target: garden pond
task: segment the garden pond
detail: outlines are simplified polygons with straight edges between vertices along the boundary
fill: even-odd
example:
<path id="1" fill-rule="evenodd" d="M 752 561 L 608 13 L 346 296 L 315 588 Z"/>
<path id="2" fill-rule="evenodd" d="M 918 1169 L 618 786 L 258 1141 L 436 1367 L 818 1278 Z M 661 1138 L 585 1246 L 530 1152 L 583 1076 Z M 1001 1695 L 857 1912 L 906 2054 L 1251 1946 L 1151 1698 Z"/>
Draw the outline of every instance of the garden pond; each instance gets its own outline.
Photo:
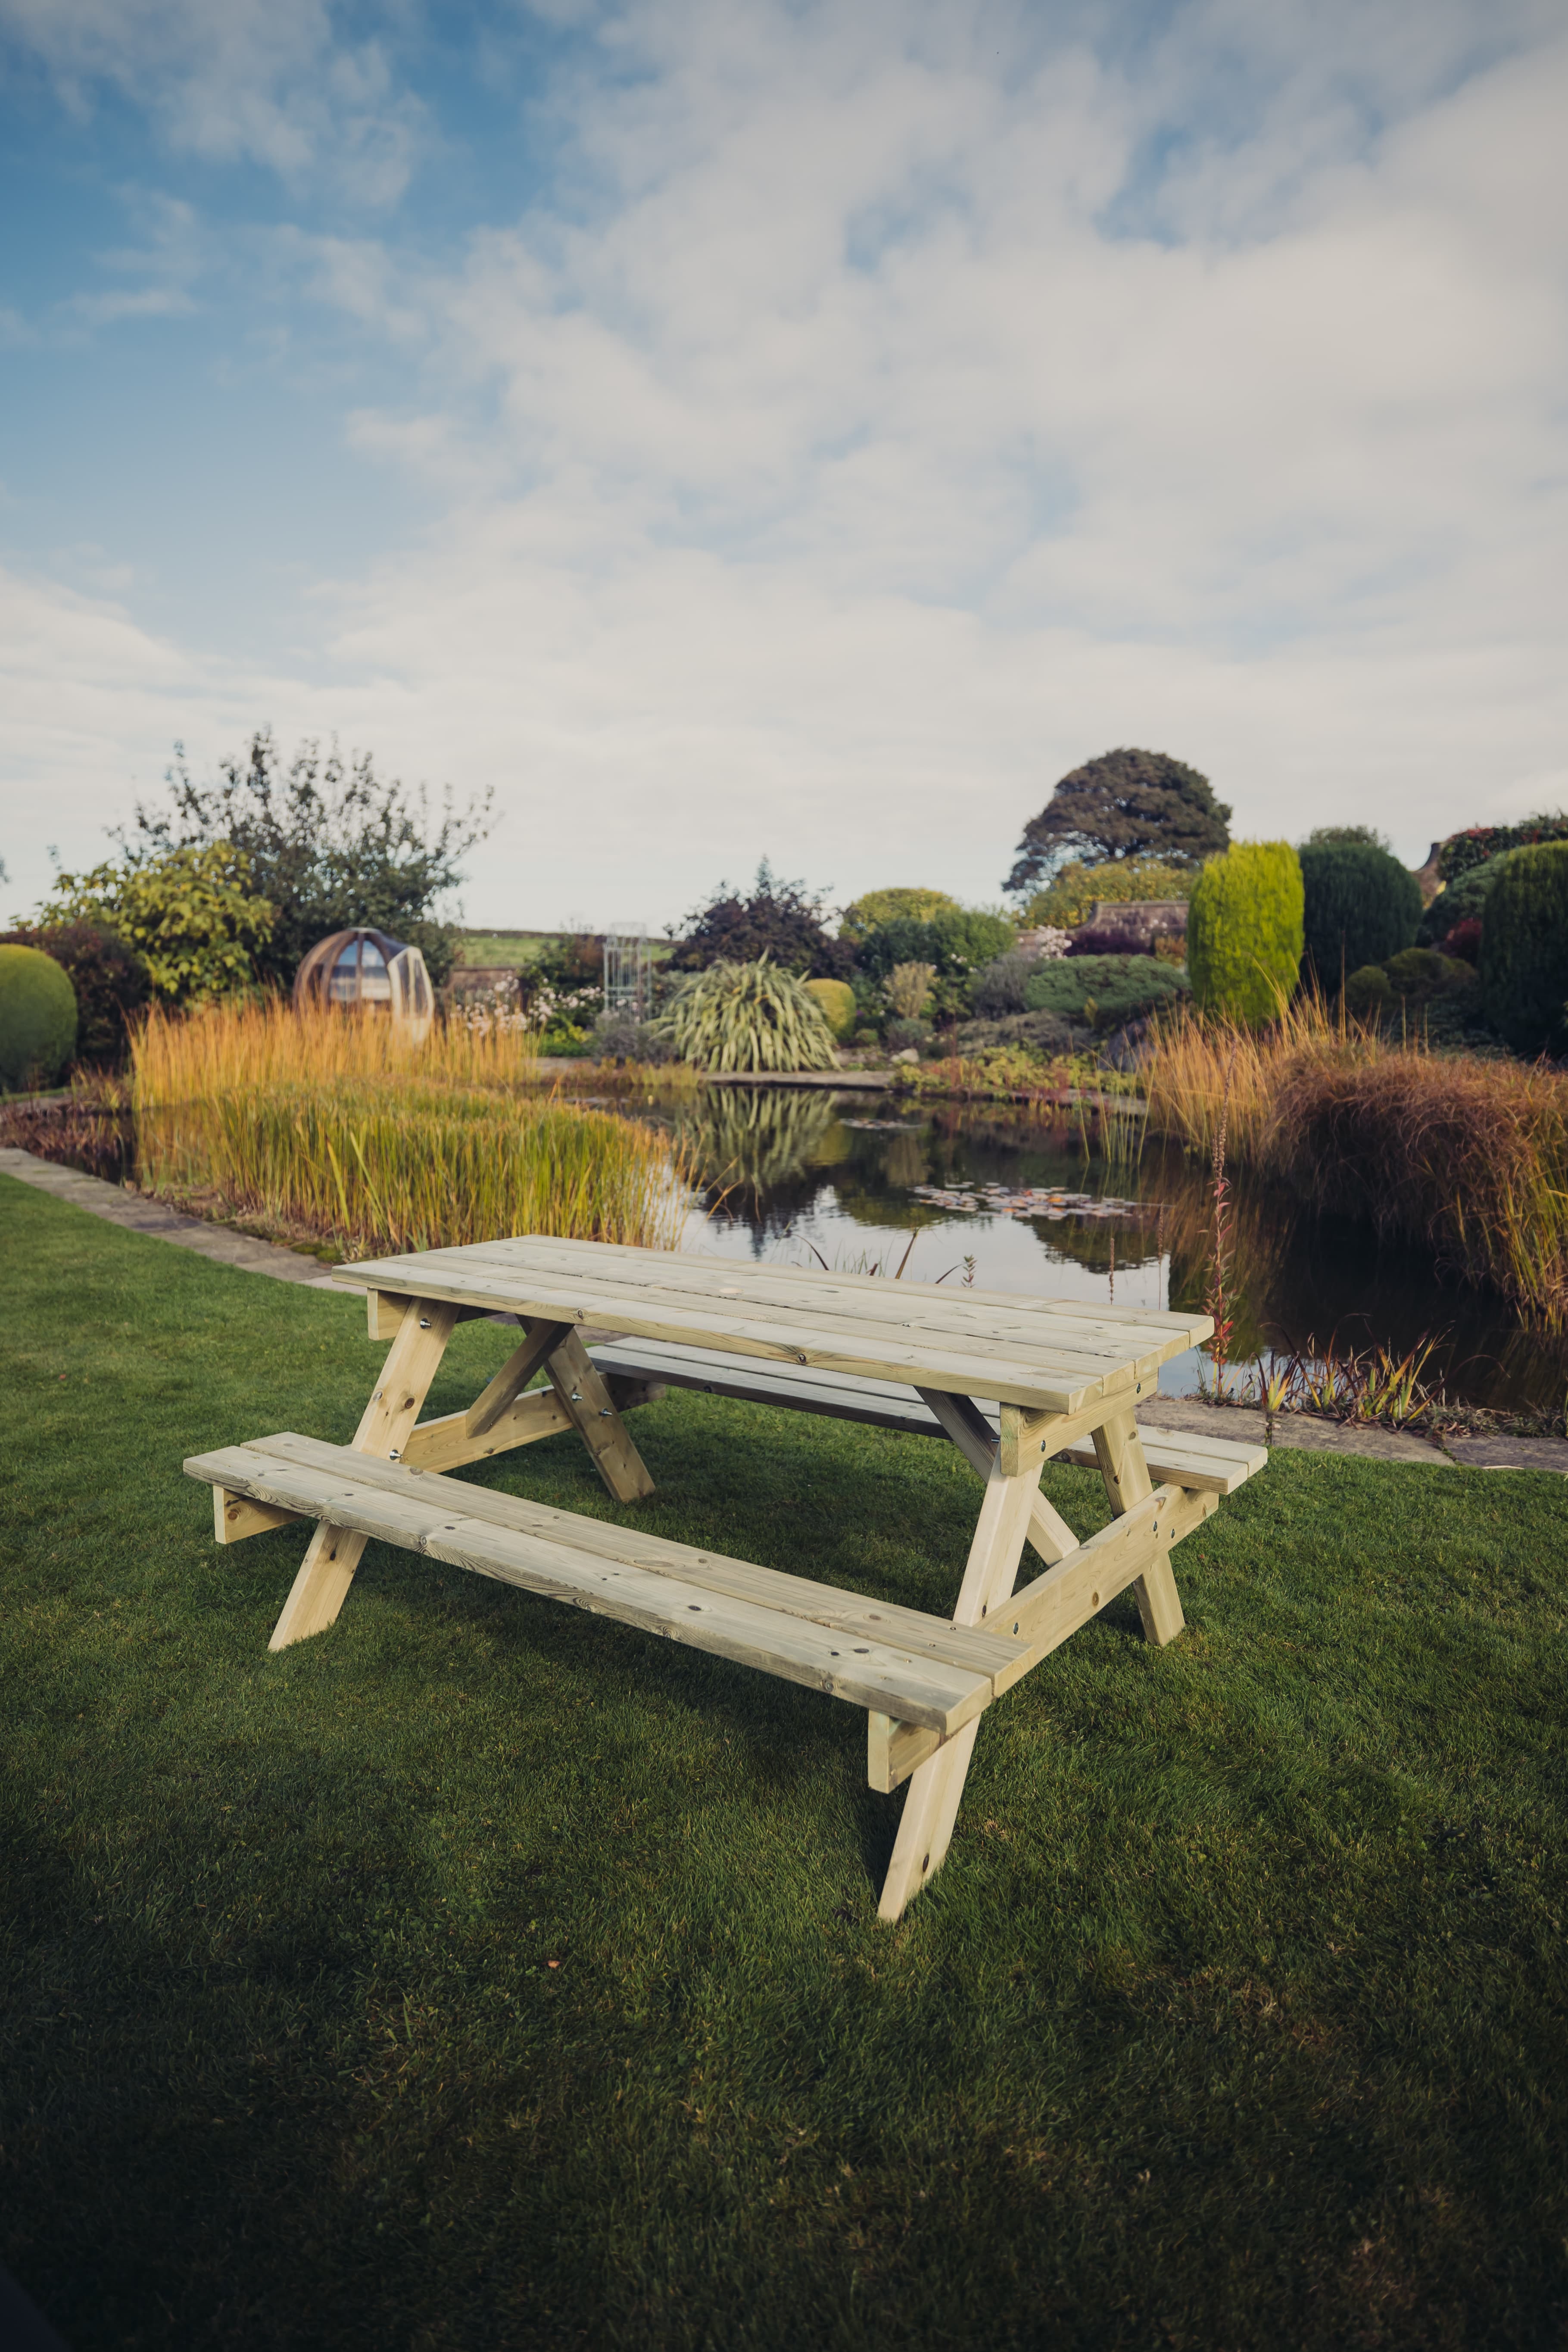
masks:
<path id="1" fill-rule="evenodd" d="M 1202 1307 L 1212 1266 L 1212 1182 L 1208 1168 L 1160 1143 L 1107 1163 L 1074 1129 L 996 1105 L 903 1104 L 889 1096 L 741 1086 L 710 1089 L 693 1104 L 637 1109 L 679 1133 L 705 1187 L 683 1245 L 711 1253 L 950 1283 L 1160 1308 Z M 1260 1356 L 1387 1346 L 1396 1356 L 1435 1340 L 1425 1380 L 1458 1403 L 1515 1412 L 1557 1412 L 1568 1384 L 1568 1338 L 1528 1330 L 1499 1299 L 1437 1278 L 1426 1255 L 1380 1244 L 1365 1225 L 1308 1214 L 1287 1190 L 1235 1175 L 1232 1192 L 1233 1362 L 1243 1369 Z M 1208 1366 L 1194 1350 L 1162 1369 L 1164 1393 L 1196 1393 Z"/>
<path id="2" fill-rule="evenodd" d="M 1131 1306 L 1202 1308 L 1212 1270 L 1213 1195 L 1209 1168 L 1159 1142 L 1105 1159 L 1082 1129 L 1008 1105 L 905 1102 L 885 1094 L 734 1084 L 670 1099 L 604 1099 L 601 1105 L 670 1131 L 698 1184 L 682 1246 L 712 1254 Z M 1568 1336 L 1525 1328 L 1502 1300 L 1439 1276 L 1426 1254 L 1380 1244 L 1365 1224 L 1312 1215 L 1284 1188 L 1233 1172 L 1230 1205 L 1234 1380 L 1256 1377 L 1257 1359 L 1385 1348 L 1396 1358 L 1434 1341 L 1424 1380 L 1457 1404 L 1515 1413 L 1559 1413 L 1568 1387 Z M 12 1118 L 7 1139 L 116 1181 L 137 1174 L 132 1121 L 52 1104 L 33 1121 Z M 1194 1350 L 1161 1369 L 1163 1393 L 1196 1394 L 1211 1369 Z"/>

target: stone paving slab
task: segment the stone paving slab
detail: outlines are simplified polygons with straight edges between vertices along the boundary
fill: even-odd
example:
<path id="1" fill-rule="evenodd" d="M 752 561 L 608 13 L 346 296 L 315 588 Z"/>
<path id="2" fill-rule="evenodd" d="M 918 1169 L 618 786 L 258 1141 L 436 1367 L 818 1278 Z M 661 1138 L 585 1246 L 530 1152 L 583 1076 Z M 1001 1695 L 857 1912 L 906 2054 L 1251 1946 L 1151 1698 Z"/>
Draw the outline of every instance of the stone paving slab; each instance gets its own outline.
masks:
<path id="1" fill-rule="evenodd" d="M 1301 1412 L 1277 1415 L 1273 1441 L 1275 1447 L 1324 1452 L 1435 1466 L 1453 1466 L 1450 1455 L 1433 1441 L 1408 1433 L 1346 1424 Z M 1266 1418 L 1262 1409 L 1213 1405 L 1197 1398 L 1159 1396 L 1138 1408 L 1138 1419 L 1152 1427 L 1181 1430 L 1255 1444 L 1266 1443 Z"/>
<path id="2" fill-rule="evenodd" d="M 1461 1465 L 1484 1468 L 1536 1469 L 1568 1476 L 1568 1441 L 1547 1437 L 1518 1437 L 1491 1435 L 1455 1436 L 1446 1439 L 1447 1448 Z"/>

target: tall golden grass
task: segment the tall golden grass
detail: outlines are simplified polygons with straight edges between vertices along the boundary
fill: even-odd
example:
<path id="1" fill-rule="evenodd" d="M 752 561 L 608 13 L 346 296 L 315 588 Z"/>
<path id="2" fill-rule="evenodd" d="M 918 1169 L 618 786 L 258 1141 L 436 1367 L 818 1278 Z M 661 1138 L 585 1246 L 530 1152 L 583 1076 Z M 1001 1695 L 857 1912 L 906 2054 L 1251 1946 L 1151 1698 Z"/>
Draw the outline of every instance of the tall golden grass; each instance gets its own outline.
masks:
<path id="1" fill-rule="evenodd" d="M 415 1052 L 401 1047 L 374 1019 L 254 1006 L 206 1009 L 182 1019 L 155 1013 L 132 1041 L 132 1087 L 142 1181 L 154 1192 L 215 1200 L 230 1213 L 332 1243 L 347 1255 L 431 1247 L 530 1232 L 666 1247 L 677 1245 L 690 1186 L 679 1149 L 641 1122 L 525 1090 L 534 1056 L 516 1034 L 482 1034 L 447 1024 Z"/>
<path id="2" fill-rule="evenodd" d="M 216 1003 L 173 1015 L 155 1006 L 131 1041 L 134 1097 L 139 1108 L 231 1097 L 279 1083 L 332 1084 L 346 1080 L 400 1080 L 496 1087 L 521 1087 L 537 1077 L 537 1039 L 531 1031 L 470 1028 L 459 1021 L 439 1020 L 423 1045 L 406 1044 L 385 1018 L 324 1006 L 296 1010 L 288 1000 L 272 998 L 241 1004 Z"/>
<path id="3" fill-rule="evenodd" d="M 1394 1043 L 1329 1014 L 1319 1001 L 1309 999 L 1286 1009 L 1273 1026 L 1256 1032 L 1185 1016 L 1159 1024 L 1147 1076 L 1151 1130 L 1174 1136 L 1195 1153 L 1212 1151 L 1229 1069 L 1228 1147 L 1237 1160 L 1286 1181 L 1311 1208 L 1367 1219 L 1381 1238 L 1426 1245 L 1445 1269 L 1496 1291 L 1549 1329 L 1568 1324 L 1568 1077 L 1538 1065 L 1430 1054 L 1420 1043 Z"/>

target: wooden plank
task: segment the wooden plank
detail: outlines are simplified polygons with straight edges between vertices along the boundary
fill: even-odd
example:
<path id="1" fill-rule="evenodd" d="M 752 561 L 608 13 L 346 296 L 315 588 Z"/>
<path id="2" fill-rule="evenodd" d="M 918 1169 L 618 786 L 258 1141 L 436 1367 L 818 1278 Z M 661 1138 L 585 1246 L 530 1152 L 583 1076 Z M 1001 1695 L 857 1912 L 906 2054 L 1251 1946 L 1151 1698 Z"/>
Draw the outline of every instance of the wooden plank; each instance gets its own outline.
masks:
<path id="1" fill-rule="evenodd" d="M 362 1416 L 351 1450 L 395 1458 L 415 1425 L 458 1318 L 454 1306 L 414 1298 L 405 1310 L 376 1387 Z M 317 1527 L 268 1644 L 275 1652 L 326 1629 L 339 1614 L 363 1551 L 363 1536 L 323 1519 Z"/>
<path id="2" fill-rule="evenodd" d="M 372 1290 L 366 1292 L 368 1338 L 373 1341 L 386 1343 L 396 1338 L 405 1311 L 412 1302 L 411 1294 Z M 475 1307 L 459 1309 L 458 1320 L 461 1322 L 484 1318 L 489 1310 Z"/>
<path id="3" fill-rule="evenodd" d="M 545 1292 L 542 1284 L 529 1286 L 472 1272 L 452 1278 L 433 1265 L 442 1253 L 432 1253 L 419 1276 L 433 1297 L 614 1328 L 628 1336 L 679 1342 L 686 1339 L 711 1342 L 726 1352 L 932 1386 L 970 1395 L 994 1395 L 1033 1409 L 1070 1415 L 1102 1395 L 1142 1392 L 1131 1366 L 1104 1378 L 1080 1377 L 1063 1368 L 1058 1378 L 1041 1366 L 1004 1356 L 958 1356 L 938 1347 L 872 1331 L 857 1347 L 847 1326 L 828 1332 L 794 1322 L 683 1310 L 678 1315 L 588 1290 Z"/>
<path id="4" fill-rule="evenodd" d="M 1009 1637 L 963 1628 L 898 1603 L 855 1594 L 814 1580 L 682 1545 L 622 1523 L 586 1518 L 520 1496 L 454 1481 L 450 1492 L 458 1499 L 446 1507 L 490 1524 L 531 1532 L 601 1558 L 669 1575 L 823 1624 L 844 1633 L 910 1648 L 1010 1686 L 1011 1669 L 1026 1646 Z M 226 1468 L 251 1486 L 264 1482 L 273 1463 L 330 1477 L 340 1475 L 393 1496 L 409 1492 L 410 1471 L 400 1466 L 348 1456 L 347 1450 L 290 1433 L 282 1433 L 216 1455 L 197 1457 L 184 1466 L 191 1476 L 222 1478 Z"/>
<path id="5" fill-rule="evenodd" d="M 1120 1412 L 1110 1417 L 1094 1434 L 1093 1444 L 1112 1510 L 1122 1513 L 1143 1500 L 1152 1491 L 1152 1479 L 1143 1452 L 1142 1436 L 1131 1412 Z M 1184 1622 L 1174 1578 L 1168 1560 L 1169 1543 L 1137 1582 L 1136 1596 L 1146 1638 L 1163 1646 L 1176 1638 L 1184 1629 Z"/>
<path id="6" fill-rule="evenodd" d="M 812 1295 L 833 1290 L 873 1301 L 889 1294 L 889 1278 L 750 1261 L 743 1263 L 702 1252 L 657 1251 L 631 1245 L 571 1241 L 553 1236 L 525 1236 L 467 1245 L 509 1265 L 568 1266 L 576 1271 L 611 1271 L 617 1281 L 662 1281 L 672 1259 L 679 1263 L 681 1282 L 698 1281 L 732 1293 L 739 1285 L 769 1285 L 781 1295 Z M 1181 1337 L 1184 1345 L 1194 1345 L 1213 1333 L 1211 1318 L 1191 1310 L 1165 1310 L 952 1286 L 900 1278 L 896 1296 L 931 1301 L 946 1310 L 999 1309 L 1009 1317 L 1022 1312 L 1050 1317 L 1080 1327 Z"/>
<path id="7" fill-rule="evenodd" d="M 944 1745 L 942 1734 L 926 1727 L 899 1720 L 884 1713 L 873 1710 L 868 1712 L 868 1784 L 879 1793 L 890 1793 Z"/>
<path id="8" fill-rule="evenodd" d="M 336 1466 L 327 1473 L 255 1454 L 259 1469 L 246 1468 L 236 1457 L 254 1454 L 248 1447 L 195 1460 L 192 1475 L 221 1475 L 290 1508 L 330 1512 L 332 1523 L 367 1539 L 374 1537 L 549 1598 L 562 1600 L 838 1697 L 951 1734 L 977 1717 L 992 1697 L 990 1677 L 871 1638 L 858 1641 L 808 1620 L 689 1581 L 579 1549 L 574 1544 L 466 1516 L 462 1504 L 469 1490 L 440 1477 L 420 1482 L 405 1472 L 402 1491 L 389 1492 Z"/>
<path id="9" fill-rule="evenodd" d="M 1152 1370 L 1190 1342 L 1185 1329 L 1148 1332 L 1142 1345 L 1130 1345 L 1125 1330 L 1091 1334 L 1058 1317 L 1045 1320 L 1022 1311 L 979 1310 L 962 1303 L 967 1294 L 939 1293 L 933 1305 L 893 1282 L 879 1283 L 871 1296 L 841 1294 L 827 1276 L 801 1276 L 784 1293 L 742 1279 L 726 1287 L 706 1287 L 686 1282 L 683 1270 L 699 1262 L 670 1253 L 664 1280 L 624 1281 L 592 1259 L 578 1267 L 520 1268 L 498 1244 L 475 1244 L 408 1261 L 426 1286 L 439 1286 L 452 1272 L 515 1285 L 509 1294 L 521 1312 L 569 1312 L 573 1319 L 626 1325 L 627 1316 L 658 1314 L 760 1319 L 772 1326 L 802 1318 L 823 1331 L 865 1339 L 868 1334 L 910 1335 L 955 1350 L 994 1349 L 1016 1360 L 1102 1378 L 1134 1363 Z M 592 1314 L 579 1310 L 584 1294 L 595 1301 Z"/>
<path id="10" fill-rule="evenodd" d="M 1199 1451 L 1187 1446 L 1182 1434 L 1169 1434 L 1141 1423 L 1145 1459 L 1150 1479 L 1228 1496 L 1268 1464 L 1267 1448 L 1228 1444 L 1223 1453 L 1211 1446 Z M 1096 1469 L 1099 1461 L 1091 1444 L 1065 1450 L 1059 1458 L 1075 1466 Z"/>
<path id="11" fill-rule="evenodd" d="M 215 1541 L 226 1546 L 300 1519 L 300 1513 L 263 1504 L 215 1486 L 213 1492 Z"/>
<path id="12" fill-rule="evenodd" d="M 951 1438 L 980 1477 L 988 1480 L 1000 1454 L 999 1440 L 992 1435 L 989 1423 L 972 1400 L 943 1397 L 941 1392 L 921 1391 L 921 1399 L 944 1433 Z M 1027 1539 L 1047 1564 L 1053 1563 L 1076 1547 L 1078 1538 L 1036 1486 L 1032 1493 Z"/>
<path id="13" fill-rule="evenodd" d="M 567 1323 L 538 1321 L 527 1325 L 523 1339 L 467 1411 L 464 1426 L 469 1438 L 479 1438 L 490 1430 L 523 1391 L 553 1350 L 567 1338 L 573 1328 Z"/>
<path id="14" fill-rule="evenodd" d="M 558 1402 L 577 1427 L 610 1494 L 619 1502 L 627 1503 L 645 1498 L 654 1493 L 654 1482 L 616 1409 L 605 1381 L 574 1330 L 568 1329 L 557 1341 L 545 1365 Z"/>
<path id="15" fill-rule="evenodd" d="M 547 1387 L 521 1396 L 484 1435 L 475 1440 L 468 1435 L 466 1412 L 460 1412 L 416 1425 L 402 1447 L 401 1459 L 406 1467 L 427 1471 L 443 1472 L 490 1458 L 575 1428 L 552 1391 Z M 663 1397 L 663 1385 L 611 1376 L 605 1381 L 617 1412 L 623 1414 Z"/>
<path id="16" fill-rule="evenodd" d="M 1184 1529 L 1182 1489 L 1163 1485 L 1016 1594 L 998 1616 L 998 1626 L 1031 1646 L 1026 1670 L 1071 1635 L 1130 1584 L 1152 1572 Z M 1193 1497 L 1199 1507 L 1207 1501 L 1213 1507 L 1218 1498 Z"/>
<path id="17" fill-rule="evenodd" d="M 747 1402 L 928 1436 L 952 1434 L 935 1402 L 943 1392 L 787 1367 L 743 1365 L 711 1349 L 684 1349 L 662 1342 L 594 1347 L 588 1351 L 602 1370 Z M 1228 1494 L 1268 1464 L 1266 1446 L 1165 1431 L 1140 1423 L 1151 1478 Z M 998 1414 L 970 1400 L 948 1396 L 946 1402 L 972 1412 L 993 1449 L 996 1444 Z M 1099 1467 L 1091 1442 L 1062 1448 L 1058 1457 L 1077 1467 Z"/>
<path id="18" fill-rule="evenodd" d="M 879 1917 L 890 1925 L 941 1867 L 949 1845 L 978 1727 L 978 1717 L 913 1769 L 879 1906 Z M 954 1623 L 979 1626 L 1011 1596 L 1030 1519 L 1031 1506 L 1040 1475 L 1037 1463 L 1010 1475 L 1002 1471 L 1000 1454 L 991 1467 L 954 1615 Z M 904 1710 L 889 1710 L 907 1720 L 919 1720 Z"/>

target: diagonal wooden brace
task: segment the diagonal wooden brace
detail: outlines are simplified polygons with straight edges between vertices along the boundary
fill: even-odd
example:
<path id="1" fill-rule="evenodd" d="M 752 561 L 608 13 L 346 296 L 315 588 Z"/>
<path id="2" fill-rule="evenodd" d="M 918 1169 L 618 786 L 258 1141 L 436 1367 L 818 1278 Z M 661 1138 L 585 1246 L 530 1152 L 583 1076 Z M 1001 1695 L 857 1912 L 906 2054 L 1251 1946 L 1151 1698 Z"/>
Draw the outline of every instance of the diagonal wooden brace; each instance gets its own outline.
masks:
<path id="1" fill-rule="evenodd" d="M 468 1410 L 465 1418 L 466 1436 L 475 1439 L 485 1434 L 500 1420 L 551 1354 L 573 1328 L 572 1325 L 541 1319 L 524 1323 L 524 1339 Z"/>
<path id="2" fill-rule="evenodd" d="M 654 1493 L 654 1483 L 620 1417 L 601 1373 L 573 1327 L 552 1350 L 547 1367 L 555 1397 L 585 1442 L 608 1490 L 618 1502 L 633 1502 Z"/>
<path id="3" fill-rule="evenodd" d="M 456 1306 L 412 1298 L 387 1356 L 381 1379 L 362 1417 L 352 1445 L 360 1452 L 395 1460 L 415 1425 L 459 1315 Z M 367 1538 L 322 1520 L 316 1528 L 268 1645 L 275 1652 L 328 1628 L 341 1612 Z"/>

